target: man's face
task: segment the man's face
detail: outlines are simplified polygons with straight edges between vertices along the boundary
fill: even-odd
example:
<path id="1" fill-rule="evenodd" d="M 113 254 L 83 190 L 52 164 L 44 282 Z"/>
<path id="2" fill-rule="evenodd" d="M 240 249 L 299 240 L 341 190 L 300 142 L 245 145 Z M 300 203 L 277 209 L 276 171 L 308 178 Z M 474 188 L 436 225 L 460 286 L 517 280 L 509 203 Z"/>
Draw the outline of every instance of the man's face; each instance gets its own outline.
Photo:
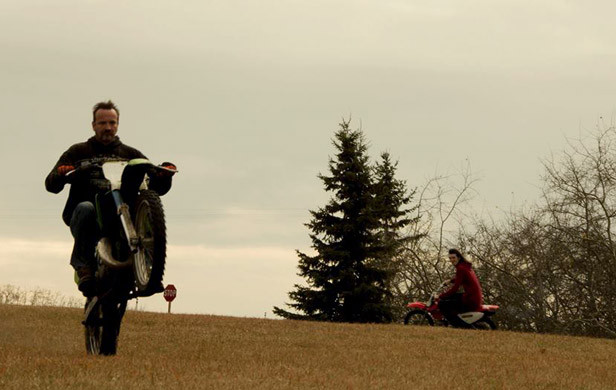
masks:
<path id="1" fill-rule="evenodd" d="M 118 116 L 115 110 L 111 109 L 100 109 L 96 112 L 94 121 L 92 124 L 93 129 L 95 133 L 95 139 L 105 145 L 111 143 L 114 139 L 116 135 L 118 128 Z"/>

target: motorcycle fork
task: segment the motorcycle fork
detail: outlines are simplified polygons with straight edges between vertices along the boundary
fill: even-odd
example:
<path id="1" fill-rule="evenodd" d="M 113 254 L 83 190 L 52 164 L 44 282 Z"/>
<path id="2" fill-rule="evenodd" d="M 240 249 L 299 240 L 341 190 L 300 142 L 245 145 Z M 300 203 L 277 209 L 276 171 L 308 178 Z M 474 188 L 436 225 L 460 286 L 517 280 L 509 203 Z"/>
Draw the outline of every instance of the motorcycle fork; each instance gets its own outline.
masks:
<path id="1" fill-rule="evenodd" d="M 129 206 L 124 202 L 120 192 L 120 190 L 112 190 L 112 195 L 116 209 L 117 215 L 119 216 L 131 253 L 136 253 L 138 250 L 139 239 L 137 235 L 136 231 L 131 219 L 129 210 Z"/>

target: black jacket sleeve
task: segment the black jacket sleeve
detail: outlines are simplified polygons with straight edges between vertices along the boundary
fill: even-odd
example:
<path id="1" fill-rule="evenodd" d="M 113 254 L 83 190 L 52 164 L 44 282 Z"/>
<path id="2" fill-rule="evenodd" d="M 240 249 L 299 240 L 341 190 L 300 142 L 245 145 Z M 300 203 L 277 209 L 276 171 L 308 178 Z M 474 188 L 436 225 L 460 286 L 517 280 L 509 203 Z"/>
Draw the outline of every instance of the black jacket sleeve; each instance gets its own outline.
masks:
<path id="1" fill-rule="evenodd" d="M 62 155 L 51 171 L 48 175 L 45 180 L 45 186 L 47 191 L 54 193 L 58 193 L 62 191 L 64 187 L 67 182 L 65 177 L 58 174 L 57 172 L 57 168 L 62 165 L 74 165 L 69 156 L 69 151 L 65 151 Z"/>

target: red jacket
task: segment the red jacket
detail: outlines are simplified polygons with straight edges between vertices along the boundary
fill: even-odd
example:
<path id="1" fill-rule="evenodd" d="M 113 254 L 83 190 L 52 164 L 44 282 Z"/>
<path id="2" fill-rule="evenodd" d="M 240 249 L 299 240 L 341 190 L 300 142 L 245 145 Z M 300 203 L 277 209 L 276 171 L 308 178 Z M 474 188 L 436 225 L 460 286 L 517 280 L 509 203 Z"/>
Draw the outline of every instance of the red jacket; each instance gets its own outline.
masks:
<path id="1" fill-rule="evenodd" d="M 445 298 L 457 293 L 461 285 L 465 291 L 462 294 L 462 302 L 472 310 L 478 310 L 483 303 L 483 299 L 481 287 L 478 279 L 472 268 L 470 263 L 461 260 L 456 266 L 456 273 L 453 286 L 449 289 L 440 295 L 440 298 Z"/>

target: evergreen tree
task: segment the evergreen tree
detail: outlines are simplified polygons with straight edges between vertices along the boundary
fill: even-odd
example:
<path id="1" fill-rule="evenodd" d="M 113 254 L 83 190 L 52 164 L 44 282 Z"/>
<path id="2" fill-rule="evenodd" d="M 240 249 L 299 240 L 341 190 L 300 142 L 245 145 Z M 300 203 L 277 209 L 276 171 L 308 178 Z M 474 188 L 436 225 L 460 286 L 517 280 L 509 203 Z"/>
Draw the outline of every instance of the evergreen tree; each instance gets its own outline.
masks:
<path id="1" fill-rule="evenodd" d="M 403 217 L 390 208 L 408 203 L 408 199 L 396 193 L 390 197 L 385 194 L 386 189 L 393 188 L 399 192 L 400 183 L 387 175 L 395 173 L 395 165 L 390 164 L 382 168 L 376 168 L 377 175 L 381 175 L 391 182 L 378 188 L 375 184 L 367 153 L 367 146 L 361 130 L 350 130 L 348 121 L 343 121 L 334 138 L 334 145 L 337 150 L 336 159 L 330 159 L 329 166 L 330 176 L 318 175 L 324 184 L 325 190 L 334 194 L 326 206 L 311 212 L 312 220 L 306 225 L 311 231 L 312 248 L 318 253 L 313 256 L 297 251 L 299 258 L 299 275 L 306 278 L 308 286 L 295 285 L 295 290 L 288 294 L 293 302 L 288 306 L 304 314 L 297 314 L 275 307 L 275 314 L 287 318 L 350 322 L 387 322 L 392 320 L 391 308 L 388 303 L 391 294 L 387 287 L 388 270 L 381 267 L 386 251 L 393 251 L 386 247 L 382 232 L 386 225 L 391 232 L 397 232 L 405 223 Z M 379 217 L 378 212 L 386 212 L 387 216 Z M 383 201 L 383 206 L 375 203 Z"/>
<path id="2" fill-rule="evenodd" d="M 379 256 L 375 259 L 376 267 L 386 271 L 386 288 L 391 293 L 395 292 L 396 277 L 400 272 L 402 261 L 401 257 L 405 244 L 420 237 L 411 237 L 404 231 L 408 226 L 418 222 L 419 217 L 410 218 L 408 214 L 417 210 L 417 206 L 407 208 L 415 194 L 415 190 L 408 193 L 405 181 L 396 179 L 396 173 L 398 162 L 392 162 L 389 153 L 385 152 L 381 154 L 381 160 L 374 166 L 374 211 L 378 218 L 380 223 L 377 233 L 380 245 Z M 388 295 L 389 302 L 392 306 L 396 304 L 392 295 Z"/>

